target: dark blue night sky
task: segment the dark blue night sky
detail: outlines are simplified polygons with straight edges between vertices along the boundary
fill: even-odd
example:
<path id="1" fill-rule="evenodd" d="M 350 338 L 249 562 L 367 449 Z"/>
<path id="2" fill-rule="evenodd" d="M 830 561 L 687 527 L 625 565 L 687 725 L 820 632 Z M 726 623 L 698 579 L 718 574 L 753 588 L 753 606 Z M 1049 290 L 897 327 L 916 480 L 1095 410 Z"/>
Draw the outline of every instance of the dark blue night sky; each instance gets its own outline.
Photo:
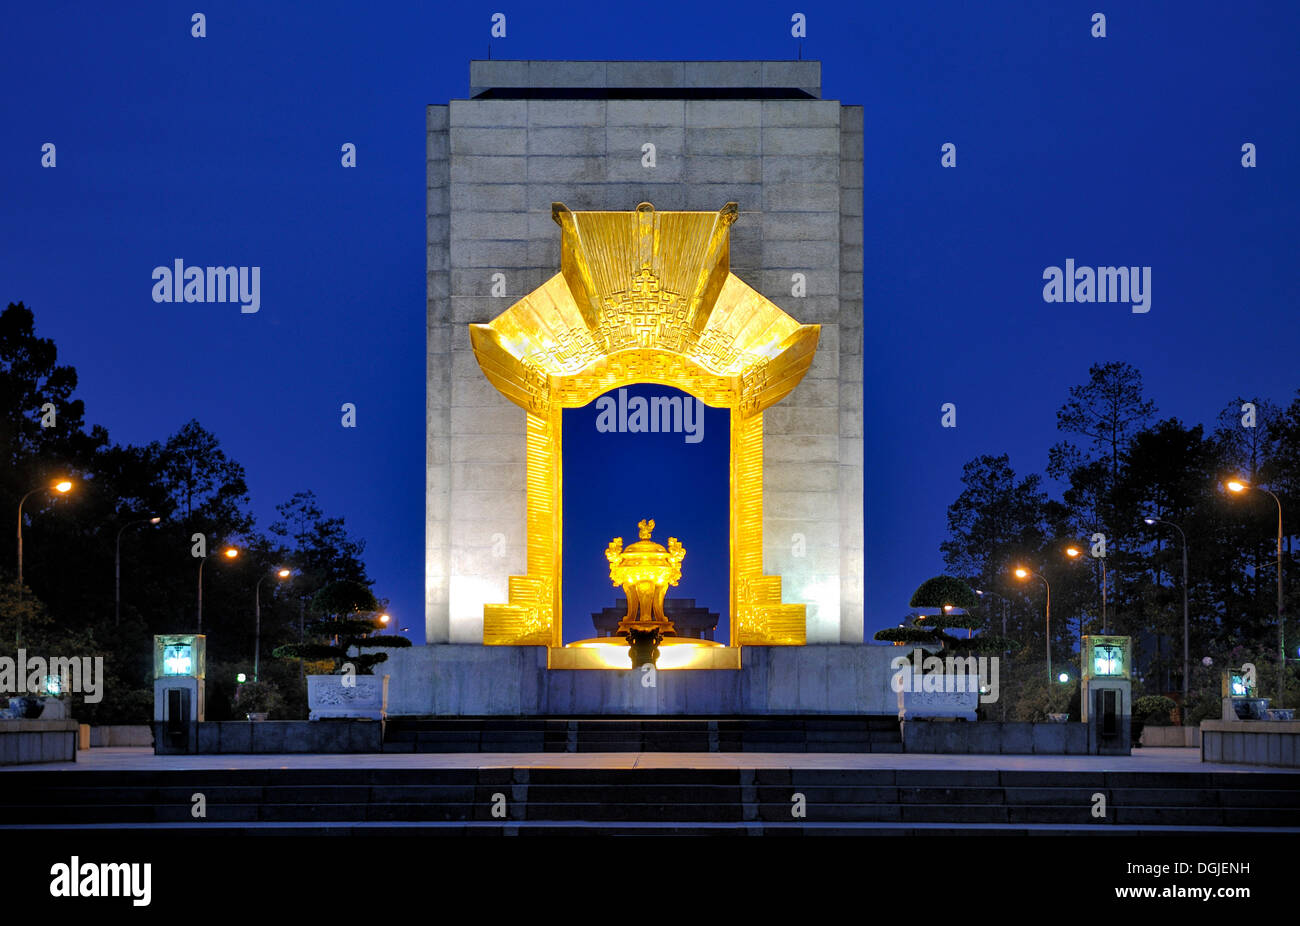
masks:
<path id="1" fill-rule="evenodd" d="M 7 7 L 0 42 L 0 301 L 25 301 L 79 375 L 88 418 L 123 443 L 164 439 L 192 417 L 217 434 L 227 452 L 245 465 L 260 525 L 296 490 L 311 489 L 367 543 L 366 565 L 403 625 L 422 635 L 425 333 L 425 105 L 468 95 L 468 60 L 488 55 L 490 14 L 506 11 L 509 37 L 492 42 L 493 58 L 791 59 L 790 12 L 808 14 L 803 56 L 823 61 L 823 96 L 865 106 L 865 405 L 867 632 L 897 622 L 915 585 L 943 567 L 938 549 L 965 460 L 1006 450 L 1018 471 L 1041 470 L 1056 433 L 1054 412 L 1095 361 L 1126 360 L 1140 368 L 1161 415 L 1208 423 L 1238 393 L 1287 401 L 1300 383 L 1295 283 L 1300 5 L 1289 3 L 925 3 L 391 4 L 26 4 Z M 242 315 L 236 305 L 153 303 L 151 270 L 179 257 L 190 263 L 262 267 L 261 311 Z M 1045 304 L 1042 271 L 1065 263 L 1153 267 L 1151 312 L 1134 315 L 1125 304 Z M 569 528 L 593 537 L 596 573 L 610 535 L 634 536 L 637 514 L 585 504 L 594 521 L 577 525 L 573 492 L 565 502 Z M 716 493 L 710 476 L 682 489 L 687 506 L 704 513 Z M 707 557 L 669 517 L 648 511 L 688 544 L 688 568 Z M 208 38 L 190 38 L 190 13 L 206 13 Z M 940 429 L 942 403 L 957 403 L 958 428 Z M 1107 12 L 1108 38 L 1089 36 L 1094 10 Z M 356 403 L 359 428 L 340 428 L 342 403 Z M 357 144 L 358 168 L 341 169 L 339 147 Z M 943 143 L 957 144 L 958 167 L 939 167 Z M 57 144 L 58 167 L 40 168 L 43 143 Z M 1242 143 L 1257 145 L 1259 167 L 1242 169 Z M 618 444 L 585 428 L 592 454 Z M 693 448 L 665 441 L 663 453 L 687 460 Z"/>

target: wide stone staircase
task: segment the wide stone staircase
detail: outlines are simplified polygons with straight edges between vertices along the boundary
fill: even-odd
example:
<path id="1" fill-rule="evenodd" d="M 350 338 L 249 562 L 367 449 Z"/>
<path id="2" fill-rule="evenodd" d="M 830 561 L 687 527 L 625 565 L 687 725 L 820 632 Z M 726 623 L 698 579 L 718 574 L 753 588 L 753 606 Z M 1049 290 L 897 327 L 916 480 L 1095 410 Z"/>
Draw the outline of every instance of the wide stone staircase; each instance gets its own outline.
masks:
<path id="1" fill-rule="evenodd" d="M 594 717 L 548 718 L 398 718 L 387 721 L 382 750 L 395 753 L 532 752 L 770 752 L 901 753 L 903 749 L 898 720 L 892 716 L 788 716 L 761 717 L 623 718 Z"/>
<path id="2" fill-rule="evenodd" d="M 1300 832 L 1300 776 L 1288 773 L 1043 771 L 1039 770 L 708 768 L 365 768 L 359 755 L 358 767 L 340 768 L 13 771 L 0 776 L 0 830 L 67 830 L 119 833 L 146 828 L 189 834 L 486 835 L 577 834 L 826 835 L 1075 834 L 1219 834 L 1231 830 L 1281 834 Z M 199 793 L 206 813 L 201 820 L 192 815 Z M 1102 796 L 1105 816 L 1093 816 Z"/>

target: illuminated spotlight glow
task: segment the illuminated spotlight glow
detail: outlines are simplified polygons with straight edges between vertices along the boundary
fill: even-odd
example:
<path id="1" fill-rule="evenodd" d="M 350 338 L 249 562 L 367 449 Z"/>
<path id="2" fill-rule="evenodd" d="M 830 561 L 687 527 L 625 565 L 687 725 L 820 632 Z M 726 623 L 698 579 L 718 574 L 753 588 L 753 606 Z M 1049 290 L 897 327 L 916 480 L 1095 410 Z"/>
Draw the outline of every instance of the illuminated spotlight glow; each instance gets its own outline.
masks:
<path id="1" fill-rule="evenodd" d="M 656 663 L 658 669 L 690 668 L 700 662 L 700 656 L 709 649 L 723 647 L 719 642 L 689 638 L 667 637 L 659 645 L 660 655 Z M 625 637 L 589 639 L 572 643 L 567 647 L 591 650 L 597 654 L 601 664 L 606 668 L 631 670 L 631 657 Z"/>
<path id="2" fill-rule="evenodd" d="M 1060 683 L 1065 684 L 1069 682 L 1069 673 L 1063 672 L 1058 675 L 1058 679 Z"/>

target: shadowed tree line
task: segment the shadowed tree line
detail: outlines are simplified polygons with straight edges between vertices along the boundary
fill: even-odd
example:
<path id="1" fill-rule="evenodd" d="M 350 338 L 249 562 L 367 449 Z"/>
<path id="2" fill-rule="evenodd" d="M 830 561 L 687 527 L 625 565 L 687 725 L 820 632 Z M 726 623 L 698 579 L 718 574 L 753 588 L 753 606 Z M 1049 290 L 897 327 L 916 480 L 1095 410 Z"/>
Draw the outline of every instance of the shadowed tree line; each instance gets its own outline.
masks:
<path id="1" fill-rule="evenodd" d="M 1016 472 L 1007 455 L 982 455 L 963 466 L 963 491 L 948 509 L 948 539 L 940 546 L 949 571 L 984 592 L 979 610 L 988 629 L 999 632 L 1005 616 L 1008 635 L 1024 645 L 1011 667 L 1013 676 L 1031 680 L 1035 705 L 1052 692 L 1039 692 L 1046 647 L 1043 582 L 1015 578 L 1017 565 L 1043 575 L 1052 586 L 1052 664 L 1068 666 L 1077 679 L 1079 635 L 1102 632 L 1102 562 L 1093 535 L 1105 535 L 1106 630 L 1135 638 L 1135 693 L 1167 694 L 1181 701 L 1183 672 L 1182 541 L 1173 523 L 1187 536 L 1191 673 L 1189 721 L 1218 713 L 1217 669 L 1249 661 L 1258 665 L 1261 694 L 1274 696 L 1278 667 L 1276 599 L 1276 503 L 1262 491 L 1226 492 L 1222 483 L 1233 476 L 1271 489 L 1281 502 L 1285 529 L 1283 567 L 1289 657 L 1287 707 L 1300 700 L 1294 661 L 1300 636 L 1294 616 L 1300 581 L 1293 545 L 1300 518 L 1300 393 L 1284 407 L 1261 397 L 1231 397 L 1210 427 L 1161 417 L 1143 389 L 1140 372 L 1126 363 L 1094 364 L 1086 383 L 1072 387 L 1056 418 L 1063 439 L 1049 449 L 1043 472 Z M 1083 555 L 1067 556 L 1070 545 Z"/>
<path id="2" fill-rule="evenodd" d="M 205 534 L 208 556 L 203 575 L 203 628 L 208 637 L 208 717 L 215 720 L 227 715 L 237 672 L 253 675 L 255 584 L 261 583 L 261 679 L 279 687 L 287 716 L 306 716 L 299 662 L 271 659 L 275 647 L 297 642 L 304 624 L 310 644 L 312 619 L 331 612 L 311 608 L 314 597 L 333 583 L 348 582 L 370 591 L 363 559 L 364 542 L 349 535 L 342 518 L 326 516 L 312 491 L 301 491 L 276 507 L 278 517 L 260 531 L 252 514 L 244 467 L 223 452 L 217 437 L 193 419 L 168 436 L 142 446 L 113 443 L 105 427 L 85 424 L 85 403 L 75 396 L 78 375 L 73 367 L 59 364 L 54 341 L 37 335 L 32 311 L 17 302 L 0 314 L 0 503 L 7 529 L 0 532 L 0 655 L 13 655 L 21 622 L 22 646 L 32 655 L 105 656 L 104 701 L 96 705 L 76 703 L 75 715 L 84 722 L 147 722 L 152 716 L 152 635 L 195 632 L 199 560 L 192 555 L 194 533 Z M 42 490 L 30 495 L 23 506 L 23 589 L 18 588 L 16 519 L 20 497 L 63 476 L 75 481 L 67 495 Z M 121 560 L 120 619 L 114 607 L 114 553 L 120 532 Z M 293 569 L 291 578 L 280 580 L 273 572 L 279 565 Z M 227 544 L 241 550 L 234 560 L 220 555 Z"/>

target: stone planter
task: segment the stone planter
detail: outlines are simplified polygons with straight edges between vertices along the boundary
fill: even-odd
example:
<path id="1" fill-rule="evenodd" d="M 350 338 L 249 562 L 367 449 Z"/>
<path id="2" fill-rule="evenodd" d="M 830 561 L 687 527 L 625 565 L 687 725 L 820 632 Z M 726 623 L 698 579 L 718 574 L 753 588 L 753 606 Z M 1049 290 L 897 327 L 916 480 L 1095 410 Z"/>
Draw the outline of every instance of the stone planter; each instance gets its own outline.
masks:
<path id="1" fill-rule="evenodd" d="M 1200 734 L 1199 727 L 1185 726 L 1154 726 L 1146 725 L 1140 731 L 1140 745 L 1144 747 L 1200 747 Z"/>
<path id="2" fill-rule="evenodd" d="M 900 720 L 912 720 L 920 718 L 948 718 L 975 721 L 979 701 L 978 680 L 975 680 L 972 691 L 954 692 L 897 691 L 898 715 Z"/>
<path id="3" fill-rule="evenodd" d="M 313 675 L 307 677 L 308 684 L 309 720 L 330 718 L 355 718 L 381 720 L 386 718 L 389 676 L 357 675 Z"/>

